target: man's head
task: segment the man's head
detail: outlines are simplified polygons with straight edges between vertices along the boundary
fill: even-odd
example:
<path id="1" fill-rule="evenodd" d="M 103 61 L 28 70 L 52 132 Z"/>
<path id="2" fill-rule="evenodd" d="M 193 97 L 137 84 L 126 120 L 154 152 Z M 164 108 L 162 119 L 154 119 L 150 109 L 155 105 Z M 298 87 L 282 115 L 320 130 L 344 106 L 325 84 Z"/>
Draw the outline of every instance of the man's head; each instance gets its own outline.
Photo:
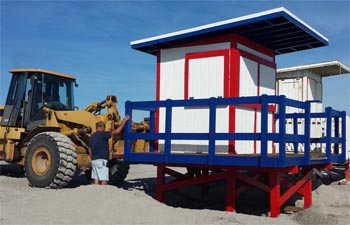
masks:
<path id="1" fill-rule="evenodd" d="M 96 130 L 100 131 L 103 130 L 104 130 L 105 126 L 106 125 L 102 122 L 97 122 L 96 125 Z"/>

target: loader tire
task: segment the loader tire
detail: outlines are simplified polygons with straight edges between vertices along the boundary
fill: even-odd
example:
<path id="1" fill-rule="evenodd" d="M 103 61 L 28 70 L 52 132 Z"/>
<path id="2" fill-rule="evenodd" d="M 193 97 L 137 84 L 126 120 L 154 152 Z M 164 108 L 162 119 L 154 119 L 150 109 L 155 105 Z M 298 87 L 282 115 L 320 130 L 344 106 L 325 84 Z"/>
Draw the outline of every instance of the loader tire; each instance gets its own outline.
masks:
<path id="1" fill-rule="evenodd" d="M 41 187 L 53 188 L 55 189 L 65 187 L 70 182 L 76 171 L 77 158 L 74 145 L 68 137 L 60 133 L 54 132 L 43 132 L 33 137 L 29 144 L 25 158 L 25 171 L 27 179 L 32 186 Z"/>
<path id="2" fill-rule="evenodd" d="M 115 161 L 110 161 L 109 170 L 109 182 L 110 184 L 118 186 L 119 185 L 124 181 L 128 174 L 130 167 L 129 163 L 126 162 L 121 160 L 113 160 Z"/>

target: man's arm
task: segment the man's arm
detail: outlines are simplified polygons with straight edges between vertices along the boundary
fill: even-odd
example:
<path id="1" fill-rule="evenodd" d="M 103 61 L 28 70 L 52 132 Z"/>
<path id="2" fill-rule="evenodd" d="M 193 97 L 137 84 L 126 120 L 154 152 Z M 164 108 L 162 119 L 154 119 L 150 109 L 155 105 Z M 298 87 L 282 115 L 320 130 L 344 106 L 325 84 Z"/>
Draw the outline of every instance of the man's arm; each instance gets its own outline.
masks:
<path id="1" fill-rule="evenodd" d="M 125 116 L 121 123 L 119 127 L 112 131 L 112 136 L 115 135 L 120 134 L 125 125 L 125 124 L 129 119 L 130 118 L 129 115 L 125 115 Z"/>

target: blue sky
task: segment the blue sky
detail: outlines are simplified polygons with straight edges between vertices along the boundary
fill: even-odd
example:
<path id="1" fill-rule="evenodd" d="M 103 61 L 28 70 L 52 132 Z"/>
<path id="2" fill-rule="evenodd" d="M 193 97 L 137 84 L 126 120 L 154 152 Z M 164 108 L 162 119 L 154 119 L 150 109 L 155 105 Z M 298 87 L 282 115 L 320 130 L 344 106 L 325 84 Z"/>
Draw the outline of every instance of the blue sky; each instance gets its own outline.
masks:
<path id="1" fill-rule="evenodd" d="M 75 103 L 79 108 L 83 108 L 92 102 L 103 100 L 107 94 L 113 94 L 118 96 L 120 113 L 124 114 L 124 101 L 129 100 L 134 101 L 155 100 L 155 81 L 156 57 L 131 49 L 130 42 L 136 40 L 193 27 L 246 15 L 283 6 L 329 39 L 329 46 L 276 56 L 278 68 L 337 60 L 349 67 L 350 59 L 350 0 L 321 1 L 297 1 L 178 1 L 80 1 L 76 0 L 58 1 L 32 1 L 0 0 L 0 21 L 1 33 L 0 46 L 1 50 L 0 59 L 1 72 L 0 87 L 0 104 L 4 104 L 10 80 L 9 69 L 14 68 L 41 68 L 73 75 L 77 77 L 79 85 L 75 92 Z M 350 116 L 350 74 L 324 78 L 324 105 L 346 111 Z"/>

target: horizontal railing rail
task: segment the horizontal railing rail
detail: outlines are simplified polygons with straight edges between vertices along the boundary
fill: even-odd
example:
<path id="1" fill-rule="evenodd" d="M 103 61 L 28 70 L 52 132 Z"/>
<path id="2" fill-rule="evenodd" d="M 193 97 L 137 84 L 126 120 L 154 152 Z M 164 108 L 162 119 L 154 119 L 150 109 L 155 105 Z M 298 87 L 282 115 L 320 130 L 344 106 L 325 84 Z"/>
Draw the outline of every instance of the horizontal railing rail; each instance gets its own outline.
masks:
<path id="1" fill-rule="evenodd" d="M 126 102 L 125 106 L 126 112 L 133 119 L 133 111 L 144 111 L 149 112 L 150 131 L 146 133 L 132 132 L 130 121 L 125 128 L 125 135 L 124 158 L 128 161 L 143 163 L 179 163 L 234 166 L 281 167 L 301 165 L 336 163 L 345 162 L 345 158 L 346 116 L 345 112 L 336 111 L 329 107 L 322 113 L 311 113 L 311 101 L 302 102 L 286 98 L 285 96 L 273 96 L 264 95 L 251 97 L 196 99 L 184 100 L 164 100 L 160 101 Z M 251 105 L 258 106 L 260 113 L 260 131 L 248 133 L 238 132 L 216 132 L 217 108 L 224 106 L 243 107 Z M 172 132 L 173 123 L 172 118 L 173 109 L 177 107 L 198 107 L 209 111 L 208 132 Z M 260 154 L 223 154 L 217 151 L 215 141 L 256 141 L 260 143 Z M 173 140 L 201 140 L 207 141 L 207 152 L 199 154 L 172 152 L 171 148 Z M 326 122 L 325 136 L 315 138 L 311 136 L 311 122 L 317 118 L 323 118 Z M 132 140 L 149 140 L 149 152 L 133 152 Z M 314 143 L 325 145 L 325 151 L 323 157 L 312 158 L 310 146 Z M 293 133 L 286 133 L 286 120 L 293 120 Z M 159 115 L 162 108 L 164 123 L 163 132 L 159 132 Z M 273 154 L 268 150 L 271 142 L 278 147 L 278 151 Z M 286 150 L 286 143 L 291 143 L 295 146 L 292 154 Z M 286 113 L 287 106 L 298 109 L 298 113 Z M 273 115 L 274 131 L 268 131 L 271 120 L 268 115 Z M 297 128 L 301 120 L 303 125 L 303 131 Z M 159 150 L 159 140 L 162 140 L 163 149 Z M 303 147 L 303 151 L 297 150 L 300 143 Z"/>

